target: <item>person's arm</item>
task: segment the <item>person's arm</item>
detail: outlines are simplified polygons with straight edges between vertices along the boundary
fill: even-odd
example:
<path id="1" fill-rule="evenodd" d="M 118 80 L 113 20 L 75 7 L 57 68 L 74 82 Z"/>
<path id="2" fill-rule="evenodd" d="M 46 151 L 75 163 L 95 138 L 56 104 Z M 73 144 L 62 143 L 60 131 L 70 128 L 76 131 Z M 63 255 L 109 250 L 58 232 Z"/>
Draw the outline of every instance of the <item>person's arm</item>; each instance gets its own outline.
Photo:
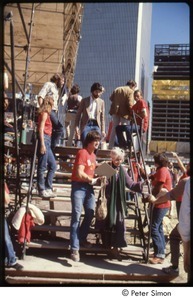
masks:
<path id="1" fill-rule="evenodd" d="M 134 180 L 130 177 L 125 168 L 123 168 L 125 175 L 126 182 L 126 186 L 131 190 L 135 192 L 137 192 L 142 193 L 143 185 L 143 183 L 142 182 L 138 182 L 132 181 Z"/>
<path id="2" fill-rule="evenodd" d="M 46 149 L 44 141 L 44 132 L 45 124 L 48 114 L 49 113 L 45 112 L 42 115 L 42 117 L 39 128 L 39 132 L 40 146 L 40 152 L 41 154 L 45 154 L 46 153 Z"/>
<path id="3" fill-rule="evenodd" d="M 49 84 L 47 81 L 43 86 L 39 93 L 37 97 L 38 98 L 38 102 L 39 106 L 41 106 L 45 97 L 48 93 L 49 89 Z"/>
<path id="4" fill-rule="evenodd" d="M 39 96 L 38 98 L 38 102 L 39 106 L 41 106 L 43 102 L 43 98 Z"/>
<path id="5" fill-rule="evenodd" d="M 184 189 L 186 181 L 189 179 L 187 178 L 184 179 L 178 182 L 178 184 L 170 191 L 164 195 L 157 198 L 151 195 L 149 196 L 151 197 L 147 198 L 148 201 L 154 204 L 159 204 L 167 202 L 169 200 L 177 200 L 178 197 L 183 194 Z"/>
<path id="6" fill-rule="evenodd" d="M 96 178 L 93 178 L 89 176 L 84 172 L 85 168 L 85 166 L 83 165 L 79 165 L 77 166 L 76 175 L 77 177 L 85 182 L 89 182 L 88 183 L 93 185 L 96 184 L 99 178 L 100 177 Z"/>
<path id="7" fill-rule="evenodd" d="M 181 160 L 177 154 L 178 153 L 172 152 L 171 152 L 173 156 L 177 159 L 178 165 L 180 169 L 183 173 L 186 173 L 186 168 Z"/>
<path id="8" fill-rule="evenodd" d="M 83 113 L 84 103 L 83 99 L 82 99 L 79 106 L 78 110 L 76 114 L 75 123 L 75 132 L 77 136 L 78 139 L 80 139 L 80 132 L 79 125 L 81 117 L 82 111 Z"/>
<path id="9" fill-rule="evenodd" d="M 80 179 L 86 182 L 90 183 L 92 182 L 92 178 L 87 175 L 84 171 L 85 170 L 85 166 L 83 165 L 78 165 L 77 167 L 76 176 Z"/>
<path id="10" fill-rule="evenodd" d="M 130 93 L 127 99 L 127 105 L 128 111 L 130 116 L 132 117 L 132 108 L 134 104 L 134 102 L 133 93 Z"/>

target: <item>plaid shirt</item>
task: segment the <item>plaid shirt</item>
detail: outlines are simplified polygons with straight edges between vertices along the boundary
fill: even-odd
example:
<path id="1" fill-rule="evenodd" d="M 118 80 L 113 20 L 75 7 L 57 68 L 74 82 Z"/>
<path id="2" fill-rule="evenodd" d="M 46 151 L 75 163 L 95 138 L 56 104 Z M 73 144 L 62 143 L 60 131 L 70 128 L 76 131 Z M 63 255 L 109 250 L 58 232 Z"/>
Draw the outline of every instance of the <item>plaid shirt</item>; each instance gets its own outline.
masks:
<path id="1" fill-rule="evenodd" d="M 43 86 L 38 95 L 38 97 L 40 97 L 44 99 L 46 95 L 47 96 L 52 96 L 54 100 L 54 103 L 53 110 L 58 110 L 58 104 L 59 92 L 55 83 L 51 82 L 46 82 Z"/>

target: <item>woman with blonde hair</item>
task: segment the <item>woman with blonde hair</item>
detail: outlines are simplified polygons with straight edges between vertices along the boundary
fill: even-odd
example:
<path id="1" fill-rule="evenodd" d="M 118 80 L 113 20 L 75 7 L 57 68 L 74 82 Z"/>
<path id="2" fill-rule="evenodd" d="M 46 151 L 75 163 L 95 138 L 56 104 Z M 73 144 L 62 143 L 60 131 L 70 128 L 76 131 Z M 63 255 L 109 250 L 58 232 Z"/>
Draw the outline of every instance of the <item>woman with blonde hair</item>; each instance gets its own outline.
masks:
<path id="1" fill-rule="evenodd" d="M 52 185 L 55 172 L 56 168 L 56 164 L 54 155 L 51 148 L 52 125 L 50 117 L 54 101 L 52 97 L 46 96 L 43 102 L 38 111 L 38 160 L 37 177 L 37 181 L 39 193 L 41 197 L 46 198 L 54 197 L 55 196 L 52 190 Z M 44 178 L 46 170 L 47 172 L 46 178 Z"/>

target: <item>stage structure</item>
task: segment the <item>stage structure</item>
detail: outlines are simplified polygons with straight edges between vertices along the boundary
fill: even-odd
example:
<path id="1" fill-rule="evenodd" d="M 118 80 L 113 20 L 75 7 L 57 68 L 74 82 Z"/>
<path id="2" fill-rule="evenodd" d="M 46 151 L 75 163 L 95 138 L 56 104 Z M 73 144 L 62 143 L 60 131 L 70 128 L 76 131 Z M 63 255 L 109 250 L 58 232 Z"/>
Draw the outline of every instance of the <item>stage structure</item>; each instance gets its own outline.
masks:
<path id="1" fill-rule="evenodd" d="M 73 83 L 74 77 L 74 72 L 80 36 L 80 30 L 82 21 L 83 7 L 82 3 L 10 3 L 4 6 L 4 47 L 3 55 L 5 71 L 8 75 L 9 84 L 5 91 L 9 98 L 10 103 L 14 116 L 14 124 L 15 132 L 13 146 L 15 150 L 13 155 L 16 160 L 16 168 L 15 172 L 16 178 L 16 183 L 15 198 L 16 206 L 21 201 L 20 192 L 20 179 L 21 167 L 20 163 L 21 157 L 20 153 L 24 130 L 27 126 L 28 119 L 34 120 L 34 112 L 37 106 L 37 94 L 45 82 L 49 81 L 52 75 L 57 72 L 65 74 L 66 81 L 65 86 L 66 90 L 70 89 Z M 8 156 L 12 150 L 6 145 L 5 152 Z M 21 118 L 21 122 L 22 126 L 18 127 L 18 118 Z M 12 138 L 8 135 L 7 139 Z"/>
<path id="2" fill-rule="evenodd" d="M 76 64 L 76 60 L 79 42 L 83 11 L 83 5 L 80 3 L 9 3 L 4 8 L 4 59 L 6 68 L 10 73 L 11 69 L 11 57 L 10 32 L 8 23 L 5 18 L 11 14 L 14 26 L 15 50 L 15 74 L 17 85 L 16 93 L 20 91 L 20 86 L 26 93 L 29 86 L 33 86 L 33 93 L 37 94 L 44 83 L 49 80 L 52 75 L 57 72 L 63 72 L 66 76 L 66 85 L 68 89 L 71 87 L 74 77 L 74 71 Z M 11 83 L 8 91 L 11 92 Z M 10 77 L 10 83 L 13 81 Z"/>

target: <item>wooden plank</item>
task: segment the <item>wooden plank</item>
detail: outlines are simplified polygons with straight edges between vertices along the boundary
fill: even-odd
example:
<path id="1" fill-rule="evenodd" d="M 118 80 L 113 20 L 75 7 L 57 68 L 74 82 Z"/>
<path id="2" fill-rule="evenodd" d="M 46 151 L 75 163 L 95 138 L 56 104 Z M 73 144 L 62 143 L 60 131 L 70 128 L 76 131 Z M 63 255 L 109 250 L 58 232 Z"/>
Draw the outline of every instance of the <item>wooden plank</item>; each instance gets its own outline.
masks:
<path id="1" fill-rule="evenodd" d="M 54 225 L 36 225 L 31 228 L 32 231 L 38 231 L 55 232 L 70 232 L 70 226 L 66 226 L 58 225 L 60 226 Z M 97 233 L 101 232 L 99 230 L 94 228 L 90 228 L 89 231 L 89 233 Z"/>
<path id="2" fill-rule="evenodd" d="M 51 209 L 47 210 L 43 209 L 44 210 L 41 210 L 44 215 L 49 215 L 60 216 L 64 215 L 65 216 L 71 216 L 71 211 L 67 211 L 59 210 Z M 82 215 L 84 215 L 83 213 Z"/>
<path id="3" fill-rule="evenodd" d="M 31 242 L 27 244 L 27 247 L 31 248 L 48 249 L 53 249 L 70 250 L 69 245 L 70 245 L 70 241 L 68 240 L 61 241 L 47 240 L 33 239 L 35 240 L 31 240 Z M 128 254 L 137 256 L 140 255 L 140 256 L 143 254 L 144 250 L 140 245 L 127 245 L 129 246 L 123 248 L 120 253 L 121 254 L 130 255 Z M 98 253 L 106 253 L 110 252 L 110 249 L 104 248 L 102 244 L 94 244 L 94 242 L 92 248 L 88 248 L 80 247 L 80 251 L 85 251 L 89 253 L 93 253 L 91 252 Z"/>
<path id="4" fill-rule="evenodd" d="M 77 280 L 78 284 L 80 279 L 88 281 L 95 280 L 95 284 L 98 284 L 98 280 L 100 280 L 104 283 L 108 283 L 110 281 L 116 282 L 125 281 L 128 285 L 128 281 L 145 281 L 164 282 L 168 282 L 172 280 L 178 276 L 173 276 L 165 274 L 160 274 L 160 272 L 151 274 L 146 274 L 146 272 L 140 274 L 135 272 L 126 274 L 122 274 L 104 273 L 106 272 L 100 273 L 96 273 L 86 272 L 88 273 L 74 271 L 73 273 L 68 272 L 64 272 L 36 271 L 30 271 L 24 270 L 20 271 L 10 270 L 6 270 L 5 275 L 8 276 L 17 276 L 17 280 L 20 276 L 23 280 L 25 276 L 25 278 L 27 282 L 29 282 L 31 277 L 34 280 L 32 280 L 33 284 L 36 278 L 37 283 L 41 283 L 41 279 L 45 280 L 45 278 L 56 279 L 68 279 L 71 283 L 71 280 Z M 9 278 L 5 279 L 9 280 Z M 129 265 L 128 268 L 129 270 Z"/>

